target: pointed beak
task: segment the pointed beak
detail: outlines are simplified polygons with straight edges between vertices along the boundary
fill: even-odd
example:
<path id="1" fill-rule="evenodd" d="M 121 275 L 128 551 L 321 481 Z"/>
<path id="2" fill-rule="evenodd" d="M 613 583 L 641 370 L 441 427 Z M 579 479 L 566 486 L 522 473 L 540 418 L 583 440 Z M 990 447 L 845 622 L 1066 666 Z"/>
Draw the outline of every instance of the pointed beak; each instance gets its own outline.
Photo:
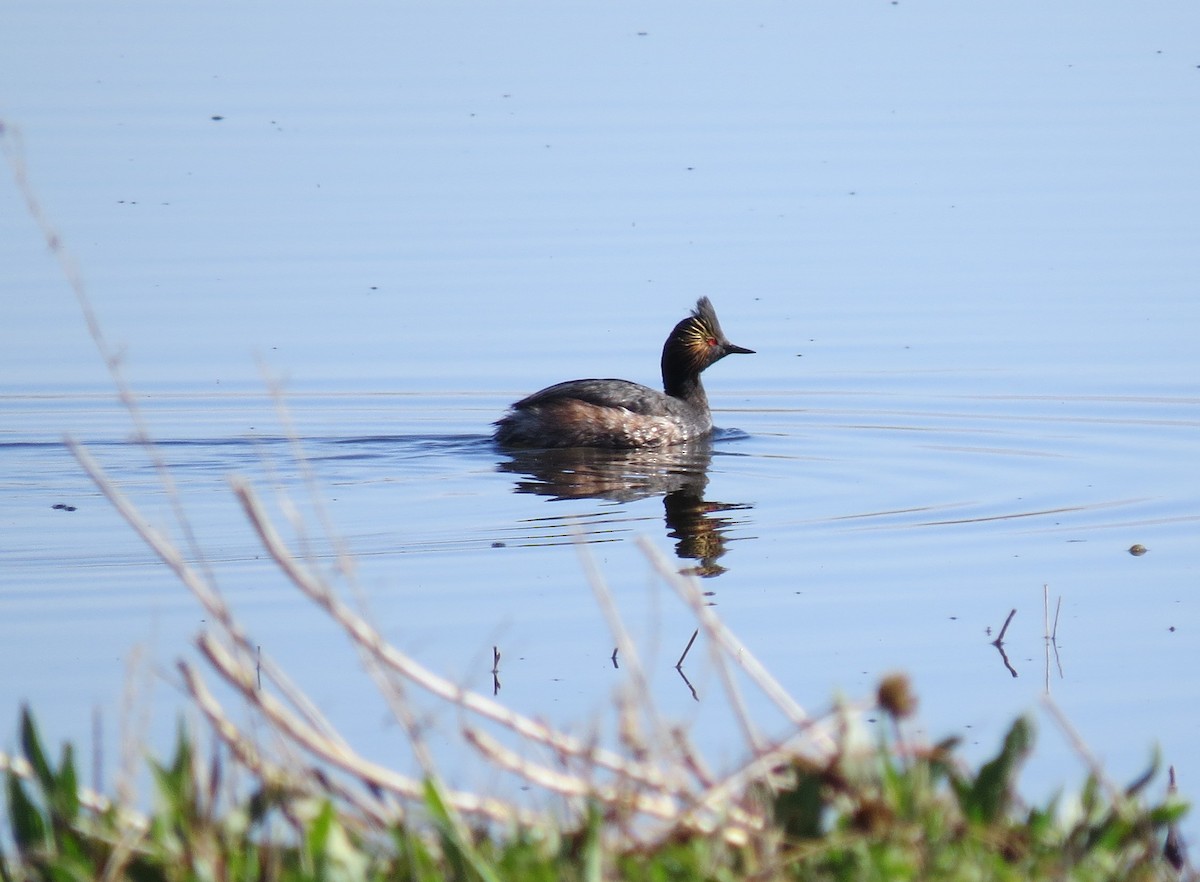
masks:
<path id="1" fill-rule="evenodd" d="M 756 351 L 730 343 L 726 343 L 724 347 L 726 354 L 755 354 Z"/>

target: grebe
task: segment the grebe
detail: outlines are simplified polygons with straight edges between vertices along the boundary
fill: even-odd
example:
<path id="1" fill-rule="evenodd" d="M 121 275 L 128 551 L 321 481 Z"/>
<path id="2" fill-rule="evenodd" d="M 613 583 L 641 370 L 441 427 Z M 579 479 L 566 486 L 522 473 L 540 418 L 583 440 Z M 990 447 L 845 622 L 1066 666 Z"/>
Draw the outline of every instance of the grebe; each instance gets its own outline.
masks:
<path id="1" fill-rule="evenodd" d="M 566 447 L 645 448 L 673 445 L 708 436 L 712 429 L 710 408 L 699 374 L 730 353 L 753 354 L 753 350 L 734 345 L 725 337 L 709 298 L 701 297 L 691 315 L 678 323 L 664 343 L 661 364 L 664 392 L 628 381 L 617 379 L 591 379 L 567 381 L 543 389 L 511 405 L 505 416 L 496 422 L 495 439 L 501 445 L 520 447 L 562 448 Z"/>

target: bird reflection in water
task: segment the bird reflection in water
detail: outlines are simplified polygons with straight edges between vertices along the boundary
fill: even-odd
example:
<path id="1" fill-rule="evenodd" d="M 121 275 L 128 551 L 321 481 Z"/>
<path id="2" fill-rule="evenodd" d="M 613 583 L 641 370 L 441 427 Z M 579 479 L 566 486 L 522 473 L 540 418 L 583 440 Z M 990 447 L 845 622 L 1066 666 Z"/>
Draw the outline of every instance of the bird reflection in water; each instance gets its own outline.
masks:
<path id="1" fill-rule="evenodd" d="M 704 498 L 713 451 L 710 439 L 656 449 L 616 450 L 597 448 L 572 448 L 505 451 L 512 458 L 499 464 L 499 470 L 523 476 L 515 485 L 515 492 L 542 495 L 557 500 L 593 498 L 623 503 L 662 495 L 668 535 L 676 540 L 676 553 L 680 559 L 696 562 L 682 572 L 702 577 L 714 577 L 726 571 L 718 561 L 726 552 L 726 531 L 739 520 L 722 513 L 752 508 L 751 504 L 714 502 Z"/>

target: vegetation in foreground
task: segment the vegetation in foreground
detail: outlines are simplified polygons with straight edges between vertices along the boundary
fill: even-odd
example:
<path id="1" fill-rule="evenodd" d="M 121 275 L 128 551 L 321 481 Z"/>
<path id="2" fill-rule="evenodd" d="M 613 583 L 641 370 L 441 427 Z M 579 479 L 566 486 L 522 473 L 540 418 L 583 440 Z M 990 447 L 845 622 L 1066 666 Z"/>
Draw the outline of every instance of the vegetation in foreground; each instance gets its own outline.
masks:
<path id="1" fill-rule="evenodd" d="M 1186 808 L 1172 797 L 1145 802 L 1153 769 L 1124 791 L 1112 792 L 1098 777 L 1089 778 L 1069 811 L 1059 799 L 1040 807 L 1022 807 L 1015 794 L 1016 773 L 1032 745 L 1032 725 L 1023 717 L 1012 725 L 997 755 L 972 773 L 961 769 L 950 742 L 903 756 L 898 743 L 881 743 L 862 755 L 840 751 L 824 766 L 796 759 L 751 785 L 768 821 L 750 836 L 728 836 L 677 827 L 649 843 L 634 844 L 623 833 L 619 807 L 591 801 L 581 821 L 568 830 L 552 824 L 470 827 L 448 803 L 438 783 L 427 781 L 420 813 L 398 823 L 365 825 L 357 814 L 340 809 L 333 793 L 324 799 L 262 782 L 241 800 L 229 799 L 219 761 L 201 762 L 190 738 L 182 733 L 170 762 L 152 764 L 157 793 L 153 812 L 148 818 L 80 791 L 72 748 L 66 746 L 55 764 L 47 756 L 30 713 L 24 713 L 20 737 L 24 759 L 8 760 L 6 784 L 11 855 L 0 854 L 0 878 L 58 880 L 126 879 L 133 880 L 251 879 L 276 880 L 653 880 L 941 880 L 1158 880 L 1192 878 L 1173 827 Z"/>

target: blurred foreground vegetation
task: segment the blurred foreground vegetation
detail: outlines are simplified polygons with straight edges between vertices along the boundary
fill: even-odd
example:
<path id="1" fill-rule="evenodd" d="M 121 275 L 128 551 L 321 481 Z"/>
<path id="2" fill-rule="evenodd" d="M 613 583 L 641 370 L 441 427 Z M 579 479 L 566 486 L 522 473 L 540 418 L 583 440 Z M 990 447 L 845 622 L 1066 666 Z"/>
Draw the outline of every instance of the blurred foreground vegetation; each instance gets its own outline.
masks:
<path id="1" fill-rule="evenodd" d="M 1173 828 L 1186 809 L 1172 794 L 1150 799 L 1155 769 L 1120 791 L 1092 776 L 1072 799 L 1029 808 L 1015 795 L 1016 776 L 1033 743 L 1032 725 L 1025 717 L 1014 722 L 995 758 L 969 772 L 956 760 L 952 741 L 907 753 L 891 740 L 857 756 L 842 751 L 822 766 L 797 758 L 751 786 L 751 796 L 765 808 L 768 823 L 749 837 L 675 829 L 649 842 L 632 843 L 618 806 L 591 801 L 582 821 L 573 825 L 470 825 L 445 800 L 439 783 L 426 781 L 424 801 L 396 824 L 365 824 L 358 814 L 340 811 L 334 794 L 325 799 L 260 781 L 242 798 L 231 797 L 226 783 L 232 769 L 220 759 L 200 760 L 190 735 L 181 733 L 171 760 L 151 763 L 156 792 L 149 817 L 81 790 L 73 750 L 66 745 L 55 763 L 48 757 L 31 714 L 23 714 L 20 736 L 22 757 L 6 758 L 7 815 L 0 879 L 259 880 L 677 880 L 917 880 L 1139 880 L 1194 879 Z M 896 708 L 882 708 L 896 722 Z"/>

